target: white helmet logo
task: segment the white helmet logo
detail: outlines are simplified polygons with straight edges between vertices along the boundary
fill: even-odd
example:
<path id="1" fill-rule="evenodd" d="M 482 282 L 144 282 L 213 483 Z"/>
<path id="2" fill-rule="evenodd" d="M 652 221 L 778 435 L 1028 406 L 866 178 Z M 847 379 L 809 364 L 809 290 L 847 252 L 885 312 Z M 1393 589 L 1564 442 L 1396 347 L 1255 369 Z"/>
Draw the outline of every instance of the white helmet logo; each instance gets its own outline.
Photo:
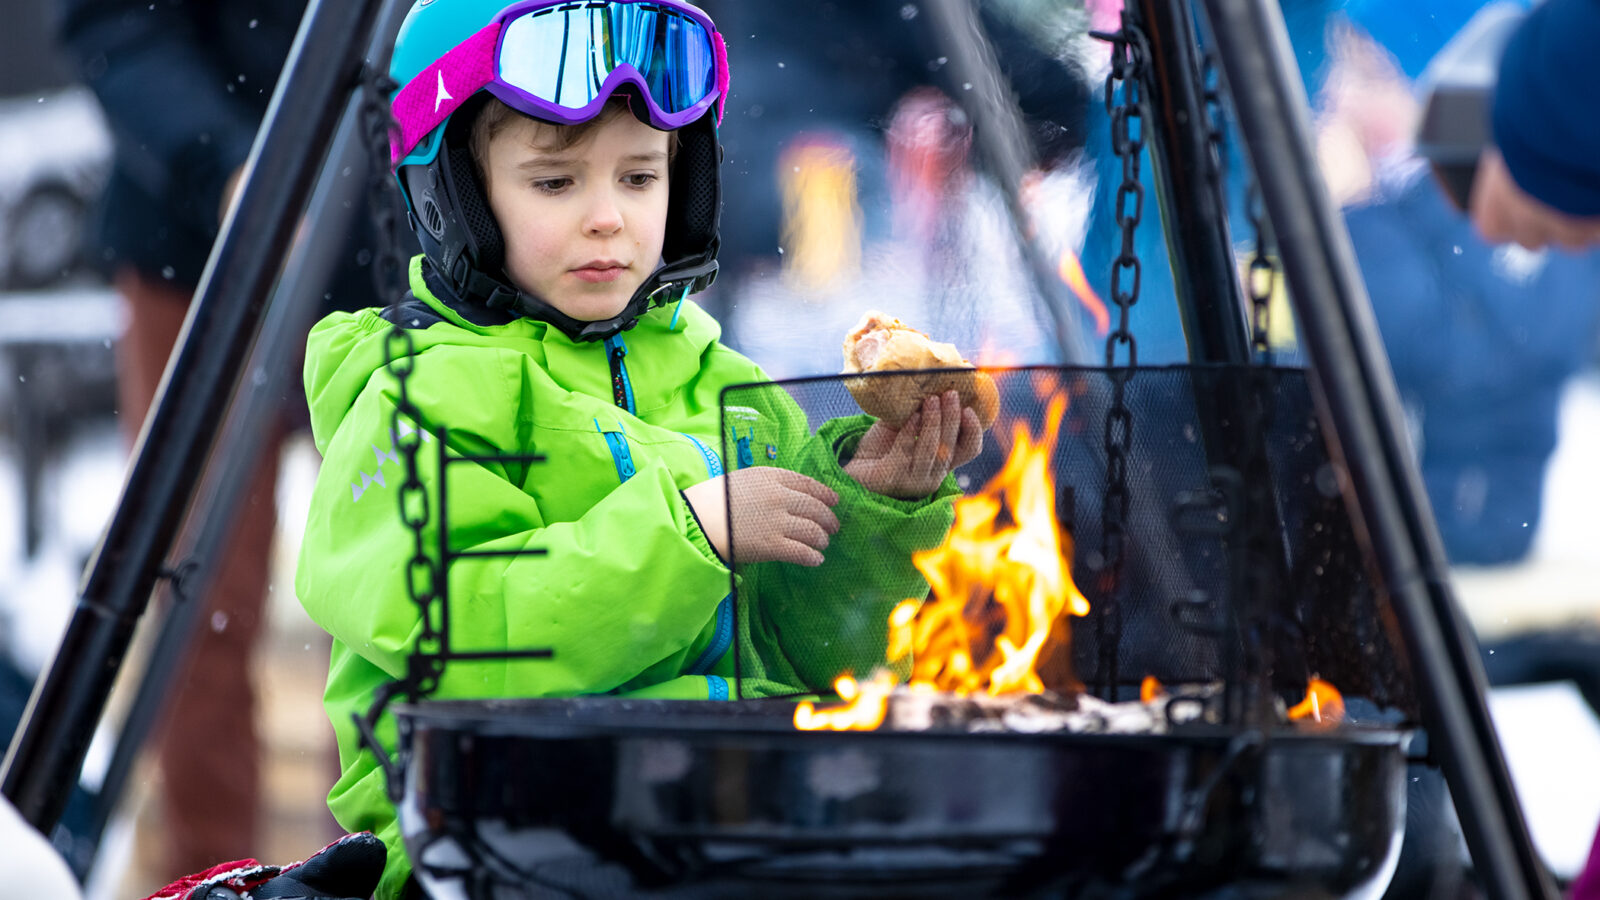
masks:
<path id="1" fill-rule="evenodd" d="M 443 73 L 440 69 L 437 73 L 437 91 L 435 107 L 435 113 L 438 112 L 444 101 L 454 99 L 452 95 L 447 91 L 443 77 Z"/>

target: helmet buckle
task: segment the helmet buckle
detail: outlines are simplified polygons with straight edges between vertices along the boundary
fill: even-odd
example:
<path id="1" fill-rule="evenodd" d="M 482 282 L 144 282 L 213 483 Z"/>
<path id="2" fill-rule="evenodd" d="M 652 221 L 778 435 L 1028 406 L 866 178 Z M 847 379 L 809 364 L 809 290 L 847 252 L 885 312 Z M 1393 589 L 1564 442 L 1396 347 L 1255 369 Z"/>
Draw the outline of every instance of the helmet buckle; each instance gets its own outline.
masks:
<path id="1" fill-rule="evenodd" d="M 482 301 L 491 309 L 504 309 L 517 311 L 520 292 L 511 289 L 504 285 L 496 284 L 493 289 Z"/>

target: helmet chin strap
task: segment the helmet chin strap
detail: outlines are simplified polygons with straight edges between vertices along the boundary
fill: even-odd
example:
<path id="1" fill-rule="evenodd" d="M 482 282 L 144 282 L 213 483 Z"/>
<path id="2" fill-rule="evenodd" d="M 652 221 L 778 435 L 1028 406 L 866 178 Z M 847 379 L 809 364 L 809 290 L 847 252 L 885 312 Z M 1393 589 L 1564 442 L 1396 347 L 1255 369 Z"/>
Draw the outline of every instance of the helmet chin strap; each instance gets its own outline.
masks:
<path id="1" fill-rule="evenodd" d="M 658 267 L 639 287 L 619 314 L 603 320 L 585 321 L 571 317 L 538 297 L 514 288 L 505 281 L 488 275 L 471 266 L 462 266 L 464 277 L 456 280 L 456 288 L 466 297 L 483 303 L 490 308 L 504 310 L 518 316 L 546 322 L 555 326 L 575 342 L 602 341 L 630 328 L 653 306 L 662 305 L 686 287 L 697 292 L 714 282 L 718 266 L 715 260 L 702 263 L 683 262 Z"/>

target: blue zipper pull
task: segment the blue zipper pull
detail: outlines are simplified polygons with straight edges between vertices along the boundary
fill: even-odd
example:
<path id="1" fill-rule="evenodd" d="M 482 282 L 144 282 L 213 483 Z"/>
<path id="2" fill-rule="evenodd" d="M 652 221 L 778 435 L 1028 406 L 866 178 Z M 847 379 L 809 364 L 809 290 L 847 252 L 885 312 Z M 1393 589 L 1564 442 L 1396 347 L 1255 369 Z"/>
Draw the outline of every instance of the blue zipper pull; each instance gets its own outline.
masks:
<path id="1" fill-rule="evenodd" d="M 622 424 L 618 421 L 618 430 L 614 432 L 607 432 L 595 418 L 596 430 L 601 433 L 605 440 L 611 453 L 618 476 L 620 482 L 625 482 L 636 474 L 636 469 Z"/>
<path id="2" fill-rule="evenodd" d="M 749 434 L 743 437 L 739 436 L 737 425 L 733 429 L 736 446 L 736 456 L 738 468 L 745 468 L 750 466 L 754 463 L 751 447 L 751 443 L 754 437 L 754 430 L 752 426 L 749 430 Z"/>

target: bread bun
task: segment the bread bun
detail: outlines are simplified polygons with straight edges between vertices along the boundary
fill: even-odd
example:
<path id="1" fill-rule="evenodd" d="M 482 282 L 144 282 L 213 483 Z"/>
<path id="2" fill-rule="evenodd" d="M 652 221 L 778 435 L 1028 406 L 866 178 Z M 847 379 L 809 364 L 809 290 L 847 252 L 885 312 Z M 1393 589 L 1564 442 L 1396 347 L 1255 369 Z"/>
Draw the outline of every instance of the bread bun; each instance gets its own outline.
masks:
<path id="1" fill-rule="evenodd" d="M 967 361 L 952 344 L 932 341 L 928 336 L 882 313 L 869 312 L 844 340 L 844 374 L 891 372 L 907 372 L 903 376 L 845 379 L 845 383 L 862 410 L 895 428 L 901 428 L 927 397 L 955 389 L 963 407 L 973 408 L 983 428 L 992 426 L 999 412 L 999 394 L 992 378 Z"/>

